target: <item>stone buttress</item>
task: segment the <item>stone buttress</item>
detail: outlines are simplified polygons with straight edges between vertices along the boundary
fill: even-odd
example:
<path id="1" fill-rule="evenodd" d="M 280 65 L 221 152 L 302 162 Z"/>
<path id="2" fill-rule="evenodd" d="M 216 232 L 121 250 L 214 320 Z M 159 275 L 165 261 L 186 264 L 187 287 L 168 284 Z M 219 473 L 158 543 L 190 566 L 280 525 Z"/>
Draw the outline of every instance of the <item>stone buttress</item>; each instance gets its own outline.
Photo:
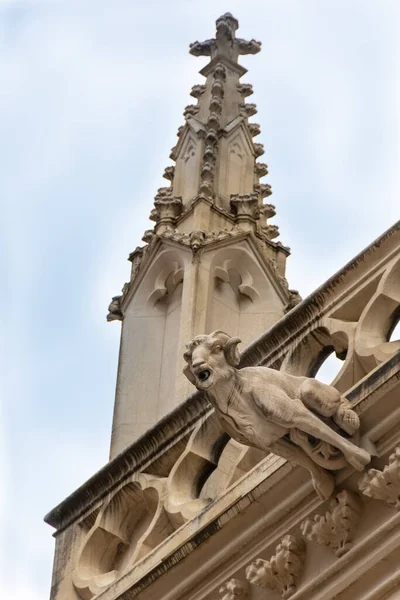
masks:
<path id="1" fill-rule="evenodd" d="M 169 155 L 176 165 L 166 167 L 164 175 L 170 184 L 158 190 L 150 217 L 155 223 L 154 229 L 144 232 L 145 245 L 132 252 L 129 258 L 132 264 L 130 281 L 124 285 L 121 296 L 114 297 L 109 308 L 108 320 L 122 320 L 122 330 L 110 458 L 120 452 L 186 397 L 190 390 L 182 371 L 182 356 L 186 341 L 197 334 L 222 329 L 240 337 L 246 345 L 279 320 L 298 299 L 298 294 L 288 289 L 285 273 L 285 262 L 290 250 L 274 240 L 279 234 L 277 226 L 268 222 L 275 214 L 275 206 L 263 201 L 272 194 L 270 185 L 259 181 L 268 173 L 267 165 L 257 160 L 263 153 L 263 146 L 253 140 L 260 132 L 259 125 L 249 121 L 257 108 L 246 100 L 253 93 L 251 84 L 240 82 L 247 70 L 237 63 L 239 55 L 259 53 L 262 43 L 236 38 L 238 21 L 228 13 L 216 20 L 216 38 L 191 44 L 190 53 L 196 56 L 210 56 L 210 62 L 200 72 L 205 78 L 205 85 L 195 85 L 190 92 L 196 102 L 184 108 L 185 123 L 178 131 L 178 142 Z"/>

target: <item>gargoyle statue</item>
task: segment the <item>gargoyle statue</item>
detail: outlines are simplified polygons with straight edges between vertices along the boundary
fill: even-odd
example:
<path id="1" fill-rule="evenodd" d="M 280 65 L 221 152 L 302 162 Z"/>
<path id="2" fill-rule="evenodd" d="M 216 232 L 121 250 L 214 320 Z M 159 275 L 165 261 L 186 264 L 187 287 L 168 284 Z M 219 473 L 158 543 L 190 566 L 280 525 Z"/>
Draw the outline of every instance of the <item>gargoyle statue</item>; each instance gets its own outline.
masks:
<path id="1" fill-rule="evenodd" d="M 213 406 L 224 430 L 234 439 L 245 445 L 269 451 L 310 470 L 315 490 L 322 499 L 328 498 L 334 490 L 334 477 L 324 469 L 335 470 L 349 464 L 360 472 L 372 459 L 368 452 L 340 434 L 340 429 L 351 437 L 358 429 L 360 424 L 358 416 L 352 409 L 348 401 L 333 387 L 312 378 L 295 376 L 265 367 L 249 367 L 237 369 L 240 357 L 237 347 L 241 340 L 231 337 L 220 330 L 207 335 L 198 335 L 188 343 L 184 358 L 187 363 L 183 373 L 197 389 L 205 393 Z"/>

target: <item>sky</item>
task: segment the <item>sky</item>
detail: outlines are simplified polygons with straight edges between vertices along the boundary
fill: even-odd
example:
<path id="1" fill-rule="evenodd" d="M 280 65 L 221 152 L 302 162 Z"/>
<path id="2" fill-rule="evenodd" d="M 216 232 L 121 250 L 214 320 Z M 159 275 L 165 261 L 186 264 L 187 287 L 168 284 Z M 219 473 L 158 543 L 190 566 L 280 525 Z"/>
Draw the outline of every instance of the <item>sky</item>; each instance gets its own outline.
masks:
<path id="1" fill-rule="evenodd" d="M 263 41 L 263 52 L 240 60 L 249 71 L 241 81 L 253 83 L 258 113 L 255 119 L 263 130 L 257 141 L 264 143 L 270 174 L 265 181 L 272 185 L 281 241 L 292 248 L 286 278 L 305 297 L 399 218 L 400 162 L 400 39 L 398 35 L 400 4 L 397 0 L 233 0 L 107 1 L 103 0 L 0 1 L 0 272 L 3 289 L 0 314 L 0 597 L 9 600 L 41 600 L 49 595 L 54 545 L 51 527 L 43 523 L 43 516 L 108 461 L 117 364 L 120 323 L 106 323 L 107 305 L 129 277 L 128 254 L 139 244 L 144 231 L 153 225 L 147 220 L 157 188 L 167 184 L 162 177 L 186 105 L 192 103 L 190 88 L 203 80 L 198 72 L 208 60 L 188 55 L 188 43 L 213 37 L 215 19 L 228 10 L 240 21 L 239 37 Z"/>

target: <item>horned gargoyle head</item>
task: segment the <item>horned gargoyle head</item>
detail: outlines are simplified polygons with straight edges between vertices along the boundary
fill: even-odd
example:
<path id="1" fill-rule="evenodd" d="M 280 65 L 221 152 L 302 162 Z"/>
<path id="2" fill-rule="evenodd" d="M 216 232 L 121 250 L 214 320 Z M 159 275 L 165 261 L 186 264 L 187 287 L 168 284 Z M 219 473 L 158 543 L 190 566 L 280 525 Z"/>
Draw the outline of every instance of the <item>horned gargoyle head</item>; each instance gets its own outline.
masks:
<path id="1" fill-rule="evenodd" d="M 240 354 L 237 347 L 241 340 L 238 338 L 231 337 L 223 331 L 218 330 L 208 335 L 198 335 L 186 345 L 187 349 L 184 355 L 184 359 L 188 363 L 183 372 L 192 384 L 202 391 L 206 390 L 215 385 L 222 380 L 226 380 L 232 376 L 240 360 Z"/>

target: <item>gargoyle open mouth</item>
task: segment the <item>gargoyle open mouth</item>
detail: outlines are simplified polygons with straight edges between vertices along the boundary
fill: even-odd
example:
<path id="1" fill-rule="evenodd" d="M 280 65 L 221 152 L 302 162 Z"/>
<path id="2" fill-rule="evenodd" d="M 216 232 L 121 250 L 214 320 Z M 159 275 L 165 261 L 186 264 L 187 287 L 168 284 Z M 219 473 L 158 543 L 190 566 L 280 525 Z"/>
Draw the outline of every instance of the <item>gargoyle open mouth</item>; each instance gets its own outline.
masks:
<path id="1" fill-rule="evenodd" d="M 201 382 L 204 382 L 208 380 L 211 374 L 210 370 L 206 369 L 201 371 L 197 374 L 198 378 Z"/>

